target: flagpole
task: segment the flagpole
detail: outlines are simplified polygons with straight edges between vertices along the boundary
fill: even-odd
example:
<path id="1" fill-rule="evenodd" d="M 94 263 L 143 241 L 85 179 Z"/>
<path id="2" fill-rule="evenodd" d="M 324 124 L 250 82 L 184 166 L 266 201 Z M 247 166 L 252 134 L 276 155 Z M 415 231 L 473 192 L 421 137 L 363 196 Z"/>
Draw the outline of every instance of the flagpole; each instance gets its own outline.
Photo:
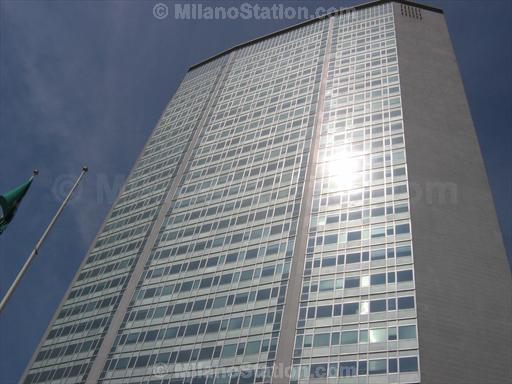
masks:
<path id="1" fill-rule="evenodd" d="M 6 304 L 12 295 L 17 286 L 28 269 L 33 260 L 37 255 L 39 250 L 49 233 L 55 223 L 70 199 L 75 190 L 88 169 L 85 165 L 82 169 L 80 174 L 71 189 L 55 214 L 41 237 L 36 244 L 31 253 L 29 257 L 26 261 L 0 303 L 0 312 L 3 310 Z M 35 171 L 33 175 L 38 175 Z"/>

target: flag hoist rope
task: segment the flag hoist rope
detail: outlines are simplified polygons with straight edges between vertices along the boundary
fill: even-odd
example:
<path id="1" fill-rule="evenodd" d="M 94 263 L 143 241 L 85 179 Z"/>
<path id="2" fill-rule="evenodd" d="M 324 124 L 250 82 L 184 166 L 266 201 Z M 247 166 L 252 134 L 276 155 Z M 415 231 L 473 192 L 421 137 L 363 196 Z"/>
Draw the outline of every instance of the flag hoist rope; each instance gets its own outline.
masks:
<path id="1" fill-rule="evenodd" d="M 12 295 L 12 294 L 24 275 L 38 252 L 43 242 L 44 242 L 50 231 L 60 215 L 85 174 L 89 170 L 85 165 L 82 169 L 80 174 L 57 211 L 53 217 L 51 221 L 38 241 L 32 251 L 30 255 L 19 272 L 14 281 L 9 288 L 7 292 L 0 303 L 0 312 L 3 310 L 6 304 Z"/>

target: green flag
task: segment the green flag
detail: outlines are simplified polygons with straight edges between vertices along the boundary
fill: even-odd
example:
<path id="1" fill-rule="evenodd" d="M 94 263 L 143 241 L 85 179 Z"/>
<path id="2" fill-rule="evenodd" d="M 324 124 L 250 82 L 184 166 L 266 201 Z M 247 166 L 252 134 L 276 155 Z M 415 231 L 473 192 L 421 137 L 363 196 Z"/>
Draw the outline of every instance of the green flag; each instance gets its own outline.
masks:
<path id="1" fill-rule="evenodd" d="M 28 181 L 6 193 L 0 196 L 0 206 L 1 206 L 3 215 L 0 219 L 0 235 L 5 230 L 7 226 L 13 219 L 17 209 L 22 200 L 29 188 L 32 182 L 33 178 L 32 176 Z"/>

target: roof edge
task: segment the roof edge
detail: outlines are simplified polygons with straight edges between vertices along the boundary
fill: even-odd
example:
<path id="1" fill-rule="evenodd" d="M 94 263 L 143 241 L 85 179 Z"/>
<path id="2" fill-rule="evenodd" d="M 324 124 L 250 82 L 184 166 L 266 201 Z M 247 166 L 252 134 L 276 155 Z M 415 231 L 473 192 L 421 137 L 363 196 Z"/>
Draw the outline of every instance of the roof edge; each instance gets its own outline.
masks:
<path id="1" fill-rule="evenodd" d="M 335 15 L 344 14 L 351 11 L 367 8 L 387 3 L 398 3 L 415 7 L 442 14 L 444 13 L 442 9 L 431 6 L 413 1 L 405 0 L 375 0 L 353 6 L 342 8 L 324 15 L 319 16 L 293 25 L 259 37 L 247 41 L 236 45 L 197 63 L 189 67 L 188 71 L 192 70 L 216 59 L 222 56 L 249 45 L 266 39 L 304 26 Z"/>

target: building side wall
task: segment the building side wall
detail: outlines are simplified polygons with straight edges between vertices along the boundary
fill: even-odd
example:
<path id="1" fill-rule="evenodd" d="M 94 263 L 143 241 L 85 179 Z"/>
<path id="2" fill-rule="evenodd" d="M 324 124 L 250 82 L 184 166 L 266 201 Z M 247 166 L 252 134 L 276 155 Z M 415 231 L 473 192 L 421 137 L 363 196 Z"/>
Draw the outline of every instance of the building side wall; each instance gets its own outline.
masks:
<path id="1" fill-rule="evenodd" d="M 418 308 L 418 327 L 422 382 L 426 384 L 453 383 L 506 383 L 511 378 L 511 279 L 489 185 L 456 60 L 443 15 L 423 10 L 420 17 L 413 17 L 415 13 L 403 14 L 403 5 L 394 4 L 403 102 L 405 140 L 407 149 L 410 188 L 412 192 L 411 208 Z"/>

